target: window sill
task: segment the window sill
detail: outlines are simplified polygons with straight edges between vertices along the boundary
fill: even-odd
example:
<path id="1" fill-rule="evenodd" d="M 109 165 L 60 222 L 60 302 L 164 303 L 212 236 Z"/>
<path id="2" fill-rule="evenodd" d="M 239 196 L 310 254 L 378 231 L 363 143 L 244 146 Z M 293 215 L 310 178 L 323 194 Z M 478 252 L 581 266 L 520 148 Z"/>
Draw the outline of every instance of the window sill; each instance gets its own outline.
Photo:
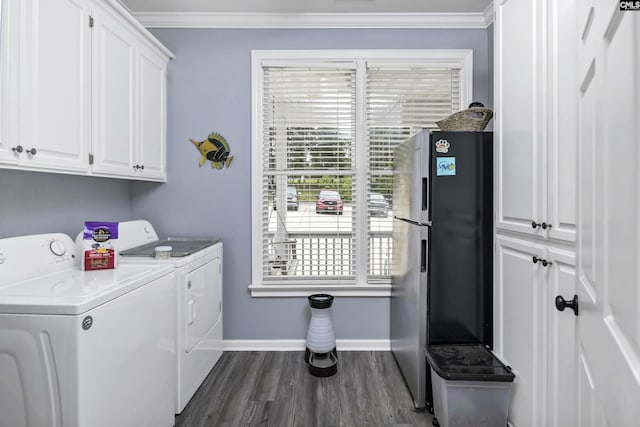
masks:
<path id="1" fill-rule="evenodd" d="M 343 285 L 326 285 L 319 284 L 315 285 L 250 285 L 251 297 L 306 297 L 312 294 L 319 293 L 327 293 L 337 297 L 390 297 L 391 293 L 391 285 L 365 285 L 353 286 Z"/>

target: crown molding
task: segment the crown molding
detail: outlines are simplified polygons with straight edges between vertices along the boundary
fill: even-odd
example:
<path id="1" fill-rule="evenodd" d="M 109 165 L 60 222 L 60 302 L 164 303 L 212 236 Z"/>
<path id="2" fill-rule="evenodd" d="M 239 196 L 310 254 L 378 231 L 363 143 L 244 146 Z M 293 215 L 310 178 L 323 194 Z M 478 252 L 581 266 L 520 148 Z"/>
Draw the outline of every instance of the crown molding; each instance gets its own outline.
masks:
<path id="1" fill-rule="evenodd" d="M 493 24 L 494 18 L 494 5 L 492 1 L 483 12 L 483 16 L 485 21 L 485 28 L 491 26 L 489 25 Z"/>
<path id="2" fill-rule="evenodd" d="M 417 28 L 421 29 L 430 28 L 486 28 L 493 20 L 493 3 L 480 13 L 134 13 L 134 17 L 143 25 L 148 28 L 230 28 L 265 29 L 307 29 L 330 28 L 387 28 L 406 29 Z"/>

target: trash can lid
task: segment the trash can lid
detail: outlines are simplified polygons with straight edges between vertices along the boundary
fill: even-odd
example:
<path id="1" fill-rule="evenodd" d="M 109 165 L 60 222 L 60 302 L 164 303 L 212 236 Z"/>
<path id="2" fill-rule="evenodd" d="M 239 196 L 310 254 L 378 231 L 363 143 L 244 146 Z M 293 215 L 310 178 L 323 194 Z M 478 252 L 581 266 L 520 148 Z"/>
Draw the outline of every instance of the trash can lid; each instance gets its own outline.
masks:
<path id="1" fill-rule="evenodd" d="M 464 381 L 482 381 L 513 382 L 515 377 L 510 368 L 504 365 L 489 349 L 482 345 L 478 344 L 468 344 L 464 345 L 429 345 L 426 354 L 429 364 L 438 375 L 445 380 Z"/>

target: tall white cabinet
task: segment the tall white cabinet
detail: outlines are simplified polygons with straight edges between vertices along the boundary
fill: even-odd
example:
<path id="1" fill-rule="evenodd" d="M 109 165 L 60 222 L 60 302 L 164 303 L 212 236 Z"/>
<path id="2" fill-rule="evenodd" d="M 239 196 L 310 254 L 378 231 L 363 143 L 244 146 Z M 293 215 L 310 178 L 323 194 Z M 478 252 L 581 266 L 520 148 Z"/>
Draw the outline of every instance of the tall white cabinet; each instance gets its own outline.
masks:
<path id="1" fill-rule="evenodd" d="M 0 108 L 0 167 L 53 172 L 160 181 L 166 181 L 166 64 L 173 55 L 152 36 L 115 0 L 3 0 L 2 37 L 0 43 L 2 101 Z"/>
<path id="2" fill-rule="evenodd" d="M 495 350 L 513 369 L 516 376 L 509 414 L 509 422 L 515 426 L 577 426 L 574 412 L 576 378 L 574 365 L 576 317 L 571 309 L 557 311 L 555 301 L 558 296 L 570 301 L 575 293 L 576 189 L 577 87 L 575 76 L 577 64 L 577 28 L 573 0 L 547 0 L 536 2 L 525 0 L 497 0 L 495 6 L 495 104 L 496 172 L 495 176 L 496 204 L 496 277 L 494 313 Z"/>

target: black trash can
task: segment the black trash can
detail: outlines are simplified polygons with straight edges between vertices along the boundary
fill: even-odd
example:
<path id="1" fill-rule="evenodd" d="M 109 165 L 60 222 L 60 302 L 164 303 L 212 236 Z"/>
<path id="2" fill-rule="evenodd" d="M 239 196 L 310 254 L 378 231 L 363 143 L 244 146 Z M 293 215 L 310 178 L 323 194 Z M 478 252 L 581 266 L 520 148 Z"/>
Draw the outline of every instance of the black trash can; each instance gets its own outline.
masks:
<path id="1" fill-rule="evenodd" d="M 426 356 L 431 369 L 431 375 L 435 418 L 441 427 L 460 427 L 464 426 L 485 427 L 506 426 L 509 405 L 510 389 L 515 376 L 487 347 L 477 344 L 467 345 L 432 345 L 427 348 Z"/>

